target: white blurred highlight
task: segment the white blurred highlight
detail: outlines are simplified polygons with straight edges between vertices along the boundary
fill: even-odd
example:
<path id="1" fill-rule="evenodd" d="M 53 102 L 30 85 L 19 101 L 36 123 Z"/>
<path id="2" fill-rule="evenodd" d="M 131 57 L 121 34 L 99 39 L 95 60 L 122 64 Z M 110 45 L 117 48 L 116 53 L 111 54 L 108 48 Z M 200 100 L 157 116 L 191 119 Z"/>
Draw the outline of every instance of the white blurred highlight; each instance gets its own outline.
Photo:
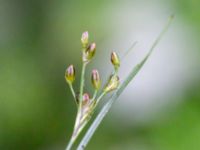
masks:
<path id="1" fill-rule="evenodd" d="M 181 20 L 177 14 L 168 32 L 164 36 L 147 62 L 142 69 L 119 98 L 114 114 L 118 120 L 129 117 L 129 121 L 137 119 L 143 121 L 148 120 L 148 118 L 157 113 L 167 104 L 172 103 L 176 104 L 176 97 L 181 97 L 186 87 L 194 81 L 196 73 L 195 68 L 199 68 L 198 63 L 198 57 L 194 55 L 196 50 L 194 41 L 191 41 L 194 31 L 191 30 L 188 25 Z M 134 41 L 138 41 L 137 45 L 131 53 L 126 57 L 121 66 L 120 76 L 122 80 L 127 76 L 133 66 L 139 62 L 143 58 L 166 23 L 167 19 L 171 14 L 166 11 L 171 9 L 165 5 L 164 7 L 158 3 L 155 3 L 146 5 L 142 2 L 136 2 L 134 6 L 132 3 L 119 3 L 112 7 L 108 7 L 106 12 L 112 12 L 108 18 L 112 18 L 109 25 L 112 29 L 113 35 L 103 46 L 111 49 L 102 54 L 107 57 L 108 53 L 114 49 L 122 55 L 125 51 Z M 107 66 L 107 63 L 105 63 L 100 60 L 102 66 Z"/>

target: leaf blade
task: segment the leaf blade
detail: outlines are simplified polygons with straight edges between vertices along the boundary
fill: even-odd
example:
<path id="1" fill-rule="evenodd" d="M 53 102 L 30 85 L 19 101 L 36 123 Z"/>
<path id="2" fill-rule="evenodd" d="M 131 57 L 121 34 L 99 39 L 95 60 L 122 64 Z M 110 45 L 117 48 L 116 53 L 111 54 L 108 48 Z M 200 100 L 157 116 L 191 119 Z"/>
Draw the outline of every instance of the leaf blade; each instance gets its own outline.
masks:
<path id="1" fill-rule="evenodd" d="M 110 109 L 112 105 L 128 85 L 137 74 L 143 66 L 153 51 L 154 49 L 161 39 L 161 38 L 165 33 L 168 29 L 174 17 L 173 15 L 171 16 L 170 16 L 169 20 L 164 28 L 154 42 L 149 51 L 142 61 L 133 68 L 132 70 L 121 85 L 118 89 L 112 96 L 109 100 L 103 107 L 99 113 L 96 118 L 91 125 L 83 138 L 78 146 L 77 150 L 83 150 L 86 146 L 96 130 L 102 121 L 103 119 Z"/>

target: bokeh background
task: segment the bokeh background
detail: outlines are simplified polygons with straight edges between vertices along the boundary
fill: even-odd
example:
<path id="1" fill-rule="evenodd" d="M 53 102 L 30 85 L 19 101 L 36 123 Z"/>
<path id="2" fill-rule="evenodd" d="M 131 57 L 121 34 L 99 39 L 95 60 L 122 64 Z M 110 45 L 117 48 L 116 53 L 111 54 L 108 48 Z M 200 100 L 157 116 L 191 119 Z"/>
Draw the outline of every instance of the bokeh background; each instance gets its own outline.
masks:
<path id="1" fill-rule="evenodd" d="M 123 79 L 134 65 L 141 60 L 167 21 L 168 16 L 175 13 L 175 18 L 169 30 L 157 47 L 152 55 L 141 71 L 120 97 L 91 140 L 87 148 L 89 150 L 196 150 L 200 150 L 200 27 L 200 0 L 83 0 L 0 0 L 0 150 L 63 150 L 71 135 L 76 112 L 76 107 L 64 78 L 65 69 L 70 63 L 76 66 L 77 78 L 74 88 L 78 89 L 81 63 L 81 51 L 80 36 L 83 31 L 88 30 L 90 34 L 90 40 L 97 43 L 97 54 L 93 63 L 89 65 L 86 75 L 87 89 L 92 94 L 90 79 L 90 73 L 93 68 L 99 69 L 104 83 L 112 68 L 109 59 L 111 50 L 115 50 L 122 56 L 134 41 L 139 41 L 135 48 L 122 62 L 119 78 Z"/>

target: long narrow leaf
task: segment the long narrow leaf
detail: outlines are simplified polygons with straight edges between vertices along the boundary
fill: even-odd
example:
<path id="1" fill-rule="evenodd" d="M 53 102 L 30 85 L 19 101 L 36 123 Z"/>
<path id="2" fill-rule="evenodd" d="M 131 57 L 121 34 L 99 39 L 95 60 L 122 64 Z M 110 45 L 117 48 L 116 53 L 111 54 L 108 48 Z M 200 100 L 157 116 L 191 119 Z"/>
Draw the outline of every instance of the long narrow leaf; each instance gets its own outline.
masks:
<path id="1" fill-rule="evenodd" d="M 137 44 L 137 40 L 136 43 L 135 41 L 127 51 L 126 49 L 126 51 L 120 59 L 122 60 L 120 61 L 126 60 L 124 58 L 131 52 L 136 45 Z"/>
<path id="2" fill-rule="evenodd" d="M 86 146 L 94 133 L 102 121 L 103 119 L 110 109 L 112 105 L 124 90 L 130 82 L 135 77 L 147 60 L 162 37 L 169 27 L 173 18 L 173 16 L 170 16 L 169 20 L 164 28 L 155 41 L 150 49 L 148 53 L 145 57 L 140 63 L 136 65 L 125 79 L 124 81 L 118 89 L 112 96 L 109 100 L 104 106 L 101 110 L 99 114 L 98 114 L 96 118 L 93 122 L 91 126 L 89 128 L 85 135 L 81 141 L 77 149 L 79 150 L 83 150 Z"/>

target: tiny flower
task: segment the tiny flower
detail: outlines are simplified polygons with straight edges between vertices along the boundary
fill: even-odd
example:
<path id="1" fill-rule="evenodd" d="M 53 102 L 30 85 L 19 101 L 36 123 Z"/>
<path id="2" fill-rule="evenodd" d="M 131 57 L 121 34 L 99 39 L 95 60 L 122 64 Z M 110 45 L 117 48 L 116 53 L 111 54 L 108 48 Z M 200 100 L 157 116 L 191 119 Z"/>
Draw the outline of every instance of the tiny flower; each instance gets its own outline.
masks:
<path id="1" fill-rule="evenodd" d="M 88 44 L 88 42 L 89 36 L 88 31 L 84 31 L 86 32 L 83 32 L 81 39 L 81 41 L 83 48 L 86 48 Z"/>
<path id="2" fill-rule="evenodd" d="M 120 60 L 116 52 L 112 52 L 111 55 L 111 61 L 116 71 L 117 69 L 118 71 L 118 69 L 120 65 Z"/>
<path id="3" fill-rule="evenodd" d="M 96 50 L 96 45 L 97 44 L 93 43 L 89 45 L 87 49 L 83 52 L 83 60 L 84 62 L 88 62 L 94 57 Z"/>
<path id="4" fill-rule="evenodd" d="M 75 78 L 75 69 L 73 65 L 70 65 L 66 70 L 65 74 L 65 78 L 68 83 L 71 84 L 74 82 Z"/>
<path id="5" fill-rule="evenodd" d="M 111 75 L 109 80 L 105 88 L 104 89 L 105 92 L 109 92 L 114 90 L 117 89 L 118 85 L 119 87 L 119 77 L 116 75 Z"/>
<path id="6" fill-rule="evenodd" d="M 101 84 L 100 76 L 98 72 L 98 70 L 94 69 L 92 72 L 91 80 L 92 82 L 93 87 L 97 90 L 100 88 Z"/>
<path id="7" fill-rule="evenodd" d="M 89 94 L 88 93 L 84 93 L 82 99 L 83 99 L 82 103 L 84 107 L 86 105 L 89 104 L 90 100 Z"/>

